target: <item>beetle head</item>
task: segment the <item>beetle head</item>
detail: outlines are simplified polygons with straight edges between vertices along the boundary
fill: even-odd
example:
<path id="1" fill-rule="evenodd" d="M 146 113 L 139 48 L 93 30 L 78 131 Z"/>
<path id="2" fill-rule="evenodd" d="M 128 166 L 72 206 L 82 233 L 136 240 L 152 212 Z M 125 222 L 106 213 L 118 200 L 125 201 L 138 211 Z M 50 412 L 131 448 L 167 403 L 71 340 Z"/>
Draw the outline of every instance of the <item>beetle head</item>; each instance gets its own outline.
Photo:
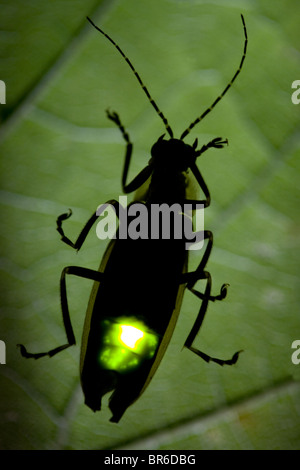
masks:
<path id="1" fill-rule="evenodd" d="M 196 152 L 197 138 L 192 147 L 181 140 L 173 138 L 165 141 L 163 133 L 152 147 L 151 152 L 152 159 L 150 161 L 154 168 L 170 171 L 185 171 L 189 168 L 191 164 L 195 162 L 197 156 Z"/>

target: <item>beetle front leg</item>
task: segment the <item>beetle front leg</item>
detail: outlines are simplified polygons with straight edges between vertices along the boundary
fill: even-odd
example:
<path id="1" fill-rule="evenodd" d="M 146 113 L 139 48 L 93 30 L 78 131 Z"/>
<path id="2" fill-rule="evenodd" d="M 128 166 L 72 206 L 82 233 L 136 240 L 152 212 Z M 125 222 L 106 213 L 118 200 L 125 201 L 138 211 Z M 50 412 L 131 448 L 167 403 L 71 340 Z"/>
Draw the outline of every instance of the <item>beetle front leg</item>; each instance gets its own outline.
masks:
<path id="1" fill-rule="evenodd" d="M 222 148 L 226 145 L 228 145 L 228 141 L 227 139 L 223 140 L 221 137 L 217 137 L 217 138 L 212 139 L 209 143 L 202 146 L 200 150 L 196 151 L 196 154 L 198 158 L 202 153 L 203 153 L 210 148 Z"/>
<path id="2" fill-rule="evenodd" d="M 210 194 L 207 186 L 195 162 L 190 165 L 190 168 L 194 175 L 197 181 L 205 196 L 205 199 L 200 201 L 190 200 L 185 201 L 187 202 L 197 204 L 203 204 L 204 208 L 208 207 L 210 204 Z M 210 148 L 223 148 L 228 142 L 227 138 L 223 141 L 221 137 L 217 137 L 212 140 L 207 144 L 202 146 L 201 149 L 195 152 L 197 158 L 203 153 Z M 197 144 L 197 138 L 194 145 L 195 147 Z"/>
<path id="3" fill-rule="evenodd" d="M 127 176 L 132 153 L 132 150 L 133 146 L 130 140 L 129 136 L 120 120 L 119 115 L 115 112 L 111 112 L 108 110 L 106 110 L 108 118 L 116 124 L 121 132 L 124 139 L 126 143 L 126 149 L 125 158 L 122 176 L 122 181 L 123 193 L 127 193 L 132 191 L 128 190 L 128 185 L 126 185 Z"/>
<path id="4" fill-rule="evenodd" d="M 65 349 L 71 346 L 76 344 L 76 342 L 70 317 L 67 299 L 66 286 L 66 274 L 70 274 L 78 276 L 84 278 L 100 282 L 103 278 L 103 273 L 89 269 L 81 267 L 75 266 L 68 266 L 63 269 L 61 276 L 60 282 L 61 304 L 63 320 L 65 330 L 67 337 L 68 343 L 57 347 L 46 352 L 36 353 L 29 353 L 24 345 L 20 344 L 16 345 L 20 348 L 21 355 L 26 358 L 31 358 L 38 359 L 47 356 L 51 357 L 55 355 Z"/>
<path id="5" fill-rule="evenodd" d="M 115 112 L 111 112 L 107 109 L 107 114 L 108 118 L 114 122 L 119 128 L 126 143 L 126 149 L 125 158 L 122 176 L 122 188 L 124 193 L 127 194 L 132 192 L 138 189 L 150 176 L 152 172 L 152 167 L 147 166 L 129 183 L 127 183 L 127 179 L 130 162 L 132 153 L 133 145 L 130 140 L 129 136 L 120 120 L 119 115 Z"/>

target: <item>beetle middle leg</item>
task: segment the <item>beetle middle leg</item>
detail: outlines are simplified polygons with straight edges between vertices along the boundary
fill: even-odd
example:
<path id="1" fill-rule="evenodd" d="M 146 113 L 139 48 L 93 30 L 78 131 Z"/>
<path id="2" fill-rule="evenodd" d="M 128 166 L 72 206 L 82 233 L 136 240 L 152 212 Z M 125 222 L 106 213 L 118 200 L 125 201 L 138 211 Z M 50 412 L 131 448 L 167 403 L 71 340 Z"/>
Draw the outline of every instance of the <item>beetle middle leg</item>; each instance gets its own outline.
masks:
<path id="1" fill-rule="evenodd" d="M 78 251 L 80 249 L 93 225 L 98 218 L 106 208 L 108 205 L 112 205 L 116 211 L 117 215 L 120 208 L 119 202 L 115 200 L 110 200 L 98 208 L 96 212 L 92 215 L 83 228 L 75 242 L 72 242 L 69 238 L 65 236 L 62 226 L 63 221 L 69 218 L 72 214 L 71 208 L 68 213 L 65 213 L 59 216 L 58 217 L 56 222 L 57 224 L 57 230 L 61 236 L 62 241 Z"/>
<path id="2" fill-rule="evenodd" d="M 203 235 L 204 239 L 208 239 L 208 242 L 205 251 L 199 264 L 196 270 L 188 273 L 184 273 L 181 278 L 181 283 L 187 283 L 187 288 L 196 294 L 199 298 L 204 299 L 205 295 L 198 292 L 193 289 L 194 286 L 199 279 L 203 279 L 203 273 L 206 265 L 210 256 L 213 244 L 213 233 L 208 230 L 204 230 Z M 222 300 L 226 297 L 227 291 L 227 286 L 230 284 L 223 284 L 220 291 L 220 294 L 216 296 L 209 296 L 209 300 L 215 301 L 216 300 Z"/>

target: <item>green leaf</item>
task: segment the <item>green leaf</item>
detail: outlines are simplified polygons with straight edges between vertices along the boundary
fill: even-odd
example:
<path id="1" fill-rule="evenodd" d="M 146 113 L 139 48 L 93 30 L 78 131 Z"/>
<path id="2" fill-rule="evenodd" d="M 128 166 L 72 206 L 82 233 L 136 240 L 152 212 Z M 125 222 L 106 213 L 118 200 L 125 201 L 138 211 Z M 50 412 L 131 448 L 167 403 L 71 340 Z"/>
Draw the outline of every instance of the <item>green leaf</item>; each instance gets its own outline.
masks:
<path id="1" fill-rule="evenodd" d="M 299 299 L 299 105 L 292 104 L 292 82 L 299 79 L 297 0 L 252 2 L 247 0 L 205 2 L 200 0 L 53 1 L 48 3 L 32 0 L 25 3 L 1 1 L 1 79 L 6 83 L 6 104 L 0 104 L 1 200 L 1 301 L 0 338 L 6 344 L 6 364 L 0 364 L 0 449 L 300 449 L 300 365 L 292 364 L 292 342 L 300 338 Z M 74 215 L 66 223 L 67 234 L 73 241 L 98 205 L 121 194 L 121 175 L 125 146 L 119 131 L 106 116 L 105 109 L 117 110 L 134 144 L 131 178 L 148 163 L 151 146 L 165 130 L 130 69 L 112 45 L 86 22 L 86 15 L 112 36 L 131 60 L 159 107 L 168 118 L 176 138 L 212 103 L 230 81 L 241 59 L 244 39 L 240 13 L 245 17 L 249 39 L 248 52 L 242 72 L 221 102 L 187 137 L 188 144 L 198 138 L 199 146 L 218 136 L 229 139 L 229 146 L 222 150 L 209 150 L 198 163 L 213 198 L 205 214 L 205 227 L 214 232 L 214 247 L 207 267 L 212 275 L 215 294 L 224 282 L 231 284 L 226 300 L 210 305 L 196 345 L 212 356 L 228 358 L 237 350 L 244 349 L 237 364 L 228 368 L 205 362 L 182 347 L 199 310 L 199 300 L 186 291 L 178 324 L 169 348 L 150 386 L 137 402 L 128 409 L 118 426 L 109 422 L 108 397 L 103 400 L 103 411 L 95 414 L 84 405 L 79 380 L 80 341 L 91 282 L 81 278 L 68 279 L 68 296 L 77 345 L 55 356 L 34 361 L 22 358 L 16 345 L 23 342 L 31 352 L 47 351 L 66 342 L 60 309 L 59 276 L 64 266 L 75 265 L 97 269 L 106 245 L 92 232 L 78 254 L 61 242 L 56 231 L 56 217 L 71 207 Z M 192 255 L 190 270 L 198 265 L 201 251 Z"/>

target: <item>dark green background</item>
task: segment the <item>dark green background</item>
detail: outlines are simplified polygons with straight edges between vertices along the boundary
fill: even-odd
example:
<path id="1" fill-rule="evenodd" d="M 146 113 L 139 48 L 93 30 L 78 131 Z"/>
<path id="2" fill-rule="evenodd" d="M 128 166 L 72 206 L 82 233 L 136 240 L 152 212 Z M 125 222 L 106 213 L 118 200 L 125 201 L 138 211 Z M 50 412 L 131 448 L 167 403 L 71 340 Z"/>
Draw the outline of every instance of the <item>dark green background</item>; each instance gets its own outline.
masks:
<path id="1" fill-rule="evenodd" d="M 244 0 L 207 2 L 194 0 L 48 1 L 0 1 L 0 77 L 7 85 L 7 105 L 1 105 L 1 303 L 0 338 L 7 346 L 7 364 L 0 367 L 0 449 L 114 449 L 300 449 L 300 367 L 291 363 L 291 343 L 300 337 L 299 300 L 299 106 L 291 103 L 291 83 L 299 78 L 299 1 Z M 243 71 L 226 97 L 185 140 L 191 144 L 197 136 L 200 145 L 217 136 L 228 137 L 230 145 L 225 149 L 208 151 L 198 163 L 212 194 L 212 203 L 205 215 L 205 227 L 214 231 L 215 243 L 208 267 L 213 277 L 215 293 L 223 282 L 230 283 L 229 297 L 223 302 L 211 305 L 196 344 L 202 350 L 219 357 L 230 357 L 235 350 L 245 349 L 236 366 L 222 368 L 215 364 L 206 364 L 187 350 L 181 350 L 198 310 L 198 301 L 187 291 L 176 331 L 162 364 L 147 391 L 125 414 L 119 425 L 107 422 L 110 416 L 105 398 L 102 412 L 95 414 L 84 405 L 78 377 L 79 347 L 84 315 L 91 285 L 88 280 L 69 279 L 68 288 L 72 318 L 78 345 L 51 359 L 46 358 L 36 362 L 22 359 L 15 344 L 22 342 L 32 351 L 46 350 L 66 342 L 60 311 L 58 282 L 62 268 L 68 264 L 96 268 L 107 243 L 98 240 L 93 230 L 78 254 L 60 242 L 55 226 L 56 216 L 72 206 L 73 216 L 65 226 L 72 240 L 98 205 L 121 194 L 120 178 L 123 160 L 124 144 L 119 132 L 105 116 L 106 108 L 118 111 L 135 145 L 131 177 L 148 162 L 151 145 L 164 132 L 164 128 L 127 65 L 111 44 L 91 27 L 85 19 L 87 14 L 114 38 L 129 56 L 172 126 L 176 137 L 211 104 L 231 78 L 240 61 L 243 45 L 241 13 L 245 16 L 249 37 L 249 48 Z M 193 268 L 202 253 L 195 253 L 190 261 Z"/>

